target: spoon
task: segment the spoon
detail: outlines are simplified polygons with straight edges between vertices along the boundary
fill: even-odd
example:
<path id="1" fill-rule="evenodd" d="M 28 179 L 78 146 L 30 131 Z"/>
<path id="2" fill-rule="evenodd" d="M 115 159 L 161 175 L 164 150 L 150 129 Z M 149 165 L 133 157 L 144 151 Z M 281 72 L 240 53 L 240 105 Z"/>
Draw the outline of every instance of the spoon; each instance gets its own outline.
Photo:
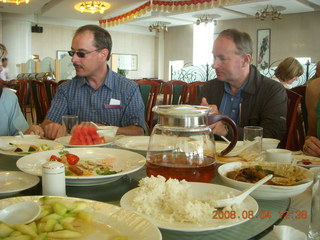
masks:
<path id="1" fill-rule="evenodd" d="M 95 123 L 91 121 L 89 122 L 95 127 L 97 128 L 95 129 L 99 129 L 99 126 Z"/>
<path id="2" fill-rule="evenodd" d="M 0 210 L 0 221 L 2 221 L 8 224 L 14 225 L 17 224 L 25 224 L 29 223 L 33 221 L 38 217 L 41 212 L 41 208 L 39 204 L 35 202 L 29 201 L 23 201 L 13 204 L 12 204 Z"/>
<path id="3" fill-rule="evenodd" d="M 226 137 L 222 136 L 220 136 L 223 140 L 229 144 L 230 144 L 230 142 Z"/>
<path id="4" fill-rule="evenodd" d="M 223 208 L 237 203 L 241 203 L 249 194 L 255 190 L 260 186 L 272 178 L 273 176 L 274 175 L 270 174 L 261 179 L 250 187 L 243 191 L 238 195 L 234 197 L 224 199 L 220 199 L 215 201 L 214 206 L 217 208 Z"/>
<path id="5" fill-rule="evenodd" d="M 240 154 L 241 152 L 250 147 L 258 142 L 258 140 L 253 140 L 255 141 L 252 141 L 248 143 L 233 150 L 224 156 L 236 156 Z"/>
<path id="6" fill-rule="evenodd" d="M 19 130 L 18 132 L 21 138 L 24 138 L 24 133 L 23 135 L 22 131 Z"/>

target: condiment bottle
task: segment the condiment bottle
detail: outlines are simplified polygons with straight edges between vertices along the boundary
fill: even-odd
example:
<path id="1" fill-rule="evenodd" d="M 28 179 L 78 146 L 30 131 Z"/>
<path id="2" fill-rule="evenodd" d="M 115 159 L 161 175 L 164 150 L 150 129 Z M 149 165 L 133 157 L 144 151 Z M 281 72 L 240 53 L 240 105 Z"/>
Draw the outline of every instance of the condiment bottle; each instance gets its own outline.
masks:
<path id="1" fill-rule="evenodd" d="M 56 161 L 49 161 L 42 165 L 42 193 L 43 195 L 52 196 L 66 196 L 65 172 L 65 168 L 64 164 Z"/>

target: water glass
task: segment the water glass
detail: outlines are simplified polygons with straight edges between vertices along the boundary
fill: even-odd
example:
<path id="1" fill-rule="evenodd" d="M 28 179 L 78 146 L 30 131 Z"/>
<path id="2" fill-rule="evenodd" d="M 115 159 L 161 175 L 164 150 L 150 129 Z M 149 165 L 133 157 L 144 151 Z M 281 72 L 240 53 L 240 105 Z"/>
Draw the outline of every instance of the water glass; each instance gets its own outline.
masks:
<path id="1" fill-rule="evenodd" d="M 245 126 L 244 129 L 243 145 L 249 144 L 251 144 L 254 140 L 256 143 L 252 145 L 249 149 L 254 150 L 252 151 L 258 152 L 260 153 L 262 149 L 263 128 L 259 126 Z"/>
<path id="2" fill-rule="evenodd" d="M 311 240 L 319 240 L 320 238 L 320 167 L 315 167 L 317 168 L 313 168 L 309 169 L 314 173 L 314 183 L 312 187 L 312 195 L 311 208 L 310 221 L 308 235 L 308 239 Z"/>
<path id="3" fill-rule="evenodd" d="M 66 131 L 67 134 L 71 134 L 71 131 L 74 126 L 78 124 L 78 116 L 74 115 L 65 115 L 63 116 L 62 117 L 62 125 Z"/>

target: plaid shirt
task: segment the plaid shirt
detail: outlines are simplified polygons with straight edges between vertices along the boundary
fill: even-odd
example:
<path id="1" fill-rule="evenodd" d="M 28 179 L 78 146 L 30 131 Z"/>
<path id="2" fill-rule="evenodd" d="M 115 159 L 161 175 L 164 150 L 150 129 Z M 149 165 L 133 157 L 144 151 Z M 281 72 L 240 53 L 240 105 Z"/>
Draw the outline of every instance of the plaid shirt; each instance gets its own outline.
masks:
<path id="1" fill-rule="evenodd" d="M 96 123 L 106 123 L 109 125 L 118 126 L 120 127 L 134 125 L 145 127 L 144 106 L 138 86 L 135 82 L 124 77 L 114 72 L 109 69 L 107 76 L 102 86 L 96 90 L 89 85 L 85 78 L 76 76 L 71 80 L 60 85 L 54 98 L 51 106 L 46 116 L 47 119 L 61 124 L 62 116 L 65 115 L 77 115 L 79 119 L 79 122 L 86 121 L 92 121 Z M 120 101 L 120 105 L 110 105 L 110 99 L 115 99 Z"/>

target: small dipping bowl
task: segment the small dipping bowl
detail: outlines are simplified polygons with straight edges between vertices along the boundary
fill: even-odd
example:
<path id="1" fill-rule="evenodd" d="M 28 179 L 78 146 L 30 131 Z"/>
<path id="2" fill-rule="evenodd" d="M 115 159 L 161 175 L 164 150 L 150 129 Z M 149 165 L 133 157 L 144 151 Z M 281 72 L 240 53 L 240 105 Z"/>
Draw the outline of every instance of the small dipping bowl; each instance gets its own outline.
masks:
<path id="1" fill-rule="evenodd" d="M 38 217 L 41 212 L 41 208 L 39 204 L 35 202 L 29 201 L 22 201 L 24 202 L 20 202 L 13 204 L 12 204 L 0 210 L 0 221 L 2 221 L 8 224 L 14 225 L 17 224 L 27 224 L 33 221 Z"/>

